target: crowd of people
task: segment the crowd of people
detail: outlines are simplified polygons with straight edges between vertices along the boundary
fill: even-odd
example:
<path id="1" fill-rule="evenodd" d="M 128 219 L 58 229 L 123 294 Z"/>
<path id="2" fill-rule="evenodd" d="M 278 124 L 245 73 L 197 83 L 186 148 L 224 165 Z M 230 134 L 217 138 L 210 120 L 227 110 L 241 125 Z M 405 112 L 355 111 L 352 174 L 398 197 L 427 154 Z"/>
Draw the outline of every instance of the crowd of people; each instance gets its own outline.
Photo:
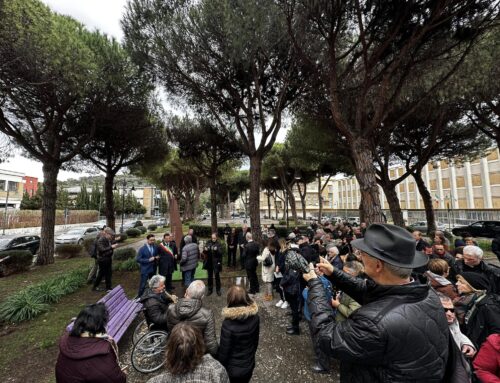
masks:
<path id="1" fill-rule="evenodd" d="M 386 224 L 351 226 L 346 223 L 328 223 L 324 225 L 312 225 L 303 231 L 296 228 L 284 238 L 279 238 L 274 227 L 264 227 L 262 244 L 255 242 L 251 230 L 245 225 L 240 229 L 225 227 L 225 245 L 219 241 L 216 233 L 201 247 L 192 229 L 183 239 L 179 249 L 168 232 L 159 245 L 151 233 L 137 255 L 141 273 L 138 295 L 144 306 L 147 320 L 154 328 L 169 332 L 165 372 L 153 378 L 149 382 L 182 382 L 203 378 L 208 382 L 249 382 L 252 376 L 259 336 L 258 296 L 269 302 L 277 300 L 274 306 L 290 312 L 290 324 L 285 331 L 288 336 L 301 334 L 301 320 L 309 330 L 314 356 L 311 368 L 314 373 L 329 374 L 333 357 L 340 362 L 341 382 L 424 382 L 459 381 L 500 382 L 500 268 L 484 261 L 482 250 L 470 235 L 465 235 L 452 245 L 444 233 L 436 231 L 428 242 L 422 233 Z M 217 341 L 214 313 L 203 305 L 203 298 L 213 293 L 214 283 L 217 295 L 222 295 L 220 276 L 223 262 L 223 246 L 227 246 L 227 267 L 236 268 L 238 257 L 240 267 L 246 271 L 249 287 L 232 286 L 227 291 L 221 331 Z M 109 341 L 92 318 L 89 326 L 63 337 L 58 364 L 58 381 L 69 381 L 61 378 L 68 363 L 68 344 L 78 342 L 75 338 L 95 338 L 92 342 Z M 173 293 L 172 274 L 179 264 L 186 293 L 179 300 Z M 113 251 L 112 232 L 105 230 L 97 251 Z M 207 285 L 193 278 L 199 259 L 208 273 Z M 260 262 L 261 268 L 262 296 L 257 270 Z M 100 276 L 107 276 L 106 270 L 100 274 L 101 257 L 97 256 Z M 106 352 L 113 353 L 112 340 Z M 106 316 L 92 305 L 97 314 Z M 88 307 L 84 318 L 89 321 Z"/>

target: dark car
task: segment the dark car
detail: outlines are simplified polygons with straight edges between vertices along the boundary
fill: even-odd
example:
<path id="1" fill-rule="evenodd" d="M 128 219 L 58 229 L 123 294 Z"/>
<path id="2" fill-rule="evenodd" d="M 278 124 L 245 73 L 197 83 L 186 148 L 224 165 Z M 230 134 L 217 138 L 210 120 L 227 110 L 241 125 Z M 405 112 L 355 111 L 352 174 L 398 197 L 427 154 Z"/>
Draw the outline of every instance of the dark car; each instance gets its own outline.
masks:
<path id="1" fill-rule="evenodd" d="M 466 226 L 457 227 L 452 230 L 453 234 L 457 236 L 461 236 L 465 233 L 469 233 L 474 237 L 487 237 L 491 238 L 495 237 L 500 229 L 500 221 L 478 221 Z"/>
<path id="2" fill-rule="evenodd" d="M 33 254 L 37 254 L 40 244 L 40 237 L 33 235 L 12 235 L 10 236 L 4 236 L 0 237 L 0 251 L 13 250 L 29 250 Z"/>

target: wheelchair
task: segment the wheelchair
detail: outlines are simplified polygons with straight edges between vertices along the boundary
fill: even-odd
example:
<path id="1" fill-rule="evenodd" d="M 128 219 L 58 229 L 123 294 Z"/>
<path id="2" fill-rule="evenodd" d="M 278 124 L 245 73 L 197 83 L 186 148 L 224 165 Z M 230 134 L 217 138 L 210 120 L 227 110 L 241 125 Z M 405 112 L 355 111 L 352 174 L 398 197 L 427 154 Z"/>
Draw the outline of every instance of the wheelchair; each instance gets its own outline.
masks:
<path id="1" fill-rule="evenodd" d="M 169 333 L 165 331 L 155 330 L 151 331 L 151 325 L 146 321 L 144 310 L 142 314 L 144 318 L 136 327 L 133 334 L 133 348 L 131 354 L 131 363 L 135 370 L 142 373 L 150 373 L 158 370 L 165 364 L 165 352 Z"/>

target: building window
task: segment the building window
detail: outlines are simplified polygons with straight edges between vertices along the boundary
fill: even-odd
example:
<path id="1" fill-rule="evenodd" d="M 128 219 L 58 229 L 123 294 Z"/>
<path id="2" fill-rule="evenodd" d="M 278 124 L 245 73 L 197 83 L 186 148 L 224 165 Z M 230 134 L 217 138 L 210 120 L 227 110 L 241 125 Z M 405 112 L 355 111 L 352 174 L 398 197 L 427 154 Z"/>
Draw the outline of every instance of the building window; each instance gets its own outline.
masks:
<path id="1" fill-rule="evenodd" d="M 18 188 L 18 183 L 16 182 L 9 181 L 8 186 L 9 191 L 13 192 L 17 192 Z"/>
<path id="2" fill-rule="evenodd" d="M 5 189 L 6 181 L 4 180 L 0 180 L 0 191 L 5 191 Z"/>

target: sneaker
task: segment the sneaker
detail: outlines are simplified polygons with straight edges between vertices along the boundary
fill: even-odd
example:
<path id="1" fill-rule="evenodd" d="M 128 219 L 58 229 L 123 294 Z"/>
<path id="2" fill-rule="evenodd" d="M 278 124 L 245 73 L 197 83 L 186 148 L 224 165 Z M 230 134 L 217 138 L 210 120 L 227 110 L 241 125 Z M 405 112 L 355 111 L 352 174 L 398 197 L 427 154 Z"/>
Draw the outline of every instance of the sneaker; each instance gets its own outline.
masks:
<path id="1" fill-rule="evenodd" d="M 287 309 L 289 306 L 288 302 L 285 301 L 281 306 L 282 309 Z"/>
<path id="2" fill-rule="evenodd" d="M 275 306 L 278 307 L 280 307 L 281 309 L 282 305 L 286 302 L 284 302 L 280 299 L 276 304 Z"/>

